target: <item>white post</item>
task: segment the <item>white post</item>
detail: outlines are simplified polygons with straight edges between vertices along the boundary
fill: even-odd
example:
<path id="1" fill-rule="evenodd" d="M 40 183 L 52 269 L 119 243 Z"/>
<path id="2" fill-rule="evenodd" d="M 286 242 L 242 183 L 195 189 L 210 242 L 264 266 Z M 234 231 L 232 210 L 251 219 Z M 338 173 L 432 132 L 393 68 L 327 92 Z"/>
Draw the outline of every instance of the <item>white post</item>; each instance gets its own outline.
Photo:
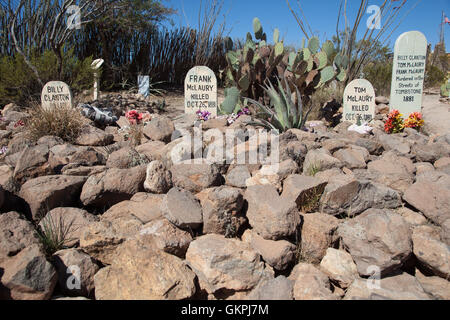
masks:
<path id="1" fill-rule="evenodd" d="M 93 99 L 94 101 L 98 100 L 99 94 L 99 75 L 97 71 L 102 65 L 104 62 L 104 60 L 102 59 L 97 59 L 92 62 L 91 66 L 94 71 L 94 86 Z"/>
<path id="2" fill-rule="evenodd" d="M 98 100 L 99 93 L 98 74 L 96 71 L 94 74 L 94 86 L 93 99 L 94 101 Z"/>

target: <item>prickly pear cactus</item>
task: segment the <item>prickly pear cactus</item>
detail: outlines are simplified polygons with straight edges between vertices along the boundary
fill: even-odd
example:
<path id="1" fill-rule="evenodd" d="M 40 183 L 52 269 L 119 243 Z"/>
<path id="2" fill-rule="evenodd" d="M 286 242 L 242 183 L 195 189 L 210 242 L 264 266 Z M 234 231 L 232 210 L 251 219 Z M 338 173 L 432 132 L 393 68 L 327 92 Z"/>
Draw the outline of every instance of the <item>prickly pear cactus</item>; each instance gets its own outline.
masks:
<path id="1" fill-rule="evenodd" d="M 441 87 L 441 96 L 444 97 L 449 97 L 450 95 L 450 80 L 448 80 L 447 83 L 443 84 Z"/>
<path id="2" fill-rule="evenodd" d="M 299 90 L 304 104 L 308 104 L 313 93 L 318 89 L 334 80 L 341 81 L 346 79 L 346 69 L 349 62 L 347 57 L 336 54 L 332 41 L 326 41 L 321 48 L 319 39 L 316 37 L 310 38 L 307 44 L 303 41 L 302 49 L 297 52 L 287 52 L 280 38 L 279 30 L 275 29 L 273 36 L 274 45 L 267 44 L 267 37 L 259 19 L 255 18 L 253 22 L 254 40 L 252 34 L 248 33 L 244 47 L 237 51 L 228 50 L 226 57 L 228 65 L 225 72 L 227 87 L 235 87 L 241 95 L 238 103 L 242 101 L 243 97 L 247 97 L 256 101 L 268 101 L 263 87 L 269 79 L 272 83 L 277 82 L 276 78 L 286 78 L 294 93 L 295 87 Z M 231 40 L 227 38 L 225 45 L 227 49 L 232 48 L 233 44 Z M 236 109 L 229 106 L 223 106 L 223 112 Z M 227 103 L 235 100 L 234 95 Z"/>

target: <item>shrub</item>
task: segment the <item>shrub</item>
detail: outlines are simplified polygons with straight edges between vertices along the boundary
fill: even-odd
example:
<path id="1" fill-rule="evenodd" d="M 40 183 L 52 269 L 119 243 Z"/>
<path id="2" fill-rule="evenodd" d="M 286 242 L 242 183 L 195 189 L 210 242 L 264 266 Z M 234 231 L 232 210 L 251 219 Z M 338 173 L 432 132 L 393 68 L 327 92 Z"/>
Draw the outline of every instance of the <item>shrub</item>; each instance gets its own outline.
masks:
<path id="1" fill-rule="evenodd" d="M 68 221 L 70 222 L 65 221 L 64 217 L 60 216 L 57 218 L 55 218 L 50 215 L 44 218 L 42 222 L 42 227 L 37 232 L 38 237 L 44 247 L 45 252 L 50 256 L 56 252 L 60 250 L 65 249 L 68 243 L 73 240 L 69 238 L 70 233 L 74 231 L 73 226 L 74 220 Z"/>
<path id="2" fill-rule="evenodd" d="M 445 73 L 438 68 L 434 66 L 430 65 L 428 65 L 426 69 L 424 85 L 425 88 L 431 88 L 436 87 L 440 85 L 446 80 L 446 76 Z"/>
<path id="3" fill-rule="evenodd" d="M 13 57 L 5 56 L 1 57 L 0 62 L 0 106 L 13 102 L 20 105 L 27 104 L 31 104 L 31 101 L 40 101 L 40 97 L 42 89 L 34 75 L 21 56 L 17 54 Z M 61 80 L 58 74 L 57 67 L 56 56 L 53 51 L 48 50 L 43 53 L 39 53 L 35 49 L 31 57 L 31 63 L 36 66 L 43 82 L 55 80 L 60 80 L 66 82 L 75 93 L 92 87 L 93 81 L 93 72 L 91 68 L 92 57 L 80 60 L 74 56 L 73 50 L 63 50 L 63 77 Z"/>
<path id="4" fill-rule="evenodd" d="M 30 139 L 35 141 L 44 136 L 57 136 L 68 142 L 74 142 L 79 135 L 82 127 L 85 123 L 85 120 L 77 109 L 70 107 L 64 107 L 52 109 L 46 109 L 39 105 L 37 105 L 29 110 L 30 117 L 27 121 L 25 127 Z"/>
<path id="5" fill-rule="evenodd" d="M 392 62 L 388 61 L 384 61 L 382 62 L 373 62 L 368 64 L 364 69 L 364 74 L 366 79 L 372 84 L 376 91 L 377 95 L 382 95 L 386 96 L 390 94 L 392 77 L 392 66 L 393 68 Z"/>

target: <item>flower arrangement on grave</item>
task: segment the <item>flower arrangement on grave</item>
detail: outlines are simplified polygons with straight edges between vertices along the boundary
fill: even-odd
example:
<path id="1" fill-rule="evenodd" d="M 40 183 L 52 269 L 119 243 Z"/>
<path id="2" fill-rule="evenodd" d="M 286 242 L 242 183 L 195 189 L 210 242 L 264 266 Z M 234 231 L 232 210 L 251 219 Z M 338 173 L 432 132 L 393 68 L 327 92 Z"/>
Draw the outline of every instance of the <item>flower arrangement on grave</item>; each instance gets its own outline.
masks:
<path id="1" fill-rule="evenodd" d="M 205 110 L 206 111 L 199 110 L 196 112 L 196 116 L 197 115 L 199 120 L 202 121 L 208 121 L 210 119 L 211 115 L 211 113 L 210 112 Z"/>
<path id="2" fill-rule="evenodd" d="M 403 125 L 403 118 L 402 120 L 403 115 L 397 110 L 392 110 L 388 116 L 388 118 L 386 122 L 385 123 L 385 132 L 389 134 L 398 133 L 402 132 L 404 128 Z"/>
<path id="3" fill-rule="evenodd" d="M 8 150 L 7 146 L 3 146 L 0 150 L 0 155 L 6 154 L 6 153 Z"/>
<path id="4" fill-rule="evenodd" d="M 423 128 L 424 122 L 423 117 L 420 112 L 415 112 L 409 115 L 409 117 L 405 120 L 403 120 L 403 115 L 397 110 L 392 110 L 388 117 L 388 118 L 385 124 L 385 133 L 392 134 L 399 133 L 403 132 L 405 128 L 411 128 L 416 129 L 418 132 L 422 126 Z"/>
<path id="5" fill-rule="evenodd" d="M 14 124 L 14 128 L 23 127 L 25 126 L 25 124 L 23 120 L 19 120 Z"/>
<path id="6" fill-rule="evenodd" d="M 237 113 L 233 113 L 227 117 L 227 121 L 229 125 L 230 125 L 236 121 L 237 119 L 243 115 L 250 115 L 250 110 L 247 108 L 243 108 Z"/>
<path id="7" fill-rule="evenodd" d="M 119 133 L 123 133 L 125 141 L 131 141 L 136 146 L 140 144 L 143 136 L 143 128 L 147 123 L 151 121 L 152 118 L 149 112 L 141 113 L 135 110 L 131 110 L 126 112 L 125 116 L 131 126 L 126 126 L 119 130 Z"/>
<path id="8" fill-rule="evenodd" d="M 421 112 L 414 112 L 405 120 L 404 124 L 404 128 L 411 128 L 416 130 L 419 131 L 422 126 L 423 128 L 424 122 Z"/>

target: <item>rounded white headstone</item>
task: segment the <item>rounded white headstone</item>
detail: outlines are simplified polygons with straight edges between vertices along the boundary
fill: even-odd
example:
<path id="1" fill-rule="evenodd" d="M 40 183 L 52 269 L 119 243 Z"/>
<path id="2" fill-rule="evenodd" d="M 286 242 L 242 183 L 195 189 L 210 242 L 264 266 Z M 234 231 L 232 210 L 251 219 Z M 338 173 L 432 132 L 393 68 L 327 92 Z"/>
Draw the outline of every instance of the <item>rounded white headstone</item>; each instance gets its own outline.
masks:
<path id="1" fill-rule="evenodd" d="M 42 107 L 46 109 L 50 109 L 66 107 L 72 107 L 72 94 L 69 86 L 65 83 L 61 81 L 52 81 L 47 83 L 44 87 L 42 91 L 41 97 L 41 101 Z"/>
<path id="2" fill-rule="evenodd" d="M 212 116 L 217 116 L 217 109 L 218 105 L 217 96 L 217 80 L 213 71 L 209 68 L 205 66 L 196 66 L 189 71 L 185 79 L 185 113 L 191 114 L 195 113 L 199 110 L 204 111 L 209 111 Z"/>
<path id="3" fill-rule="evenodd" d="M 402 113 L 404 117 L 408 117 L 412 112 L 421 112 L 422 104 L 423 86 L 425 73 L 427 49 L 427 38 L 420 32 L 414 31 L 404 33 L 396 40 L 394 52 L 392 80 L 391 88 L 390 107 L 391 110 L 397 109 Z"/>
<path id="4" fill-rule="evenodd" d="M 375 94 L 374 89 L 371 83 L 364 79 L 355 79 L 346 86 L 344 93 L 344 108 L 342 120 L 356 124 L 359 118 L 362 124 L 371 122 L 375 116 Z"/>

